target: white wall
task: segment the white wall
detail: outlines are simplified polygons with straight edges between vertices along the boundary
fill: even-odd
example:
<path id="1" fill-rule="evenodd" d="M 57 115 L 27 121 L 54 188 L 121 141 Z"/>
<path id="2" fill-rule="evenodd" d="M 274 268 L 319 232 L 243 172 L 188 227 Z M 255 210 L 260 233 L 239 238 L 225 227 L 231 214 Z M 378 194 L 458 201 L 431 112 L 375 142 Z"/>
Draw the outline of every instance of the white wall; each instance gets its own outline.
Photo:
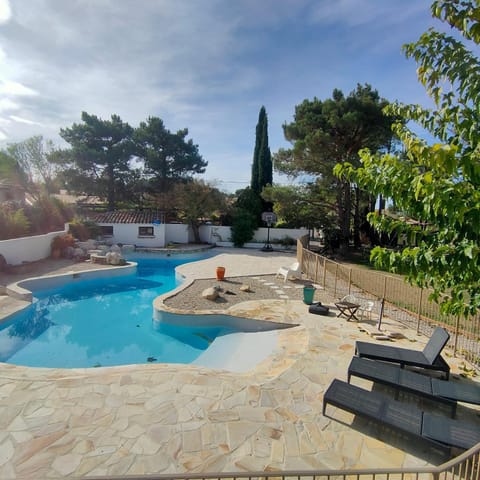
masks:
<path id="1" fill-rule="evenodd" d="M 0 241 L 0 252 L 4 257 L 7 263 L 11 265 L 19 265 L 25 262 L 37 261 L 49 257 L 51 253 L 51 243 L 53 238 L 59 235 L 65 234 L 68 230 L 68 225 L 65 230 L 61 231 L 47 233 L 47 234 Z"/>
<path id="2" fill-rule="evenodd" d="M 231 238 L 231 228 L 227 226 L 216 226 L 202 225 L 200 228 L 200 236 L 202 241 L 208 243 L 229 242 Z M 270 228 L 270 242 L 288 237 L 295 239 L 297 239 L 309 233 L 308 229 L 294 229 Z M 253 238 L 251 242 L 263 243 L 267 240 L 268 230 L 265 226 L 256 230 Z"/>
<path id="3" fill-rule="evenodd" d="M 186 224 L 165 224 L 166 230 L 165 240 L 166 244 L 171 243 L 180 243 L 184 244 L 189 243 L 190 239 L 189 226 Z M 193 232 L 192 237 L 191 241 L 193 241 Z"/>
<path id="4" fill-rule="evenodd" d="M 165 246 L 165 224 L 113 224 L 113 236 L 108 239 L 113 243 L 118 245 L 118 243 L 148 247 L 153 247 L 160 248 Z M 138 232 L 140 227 L 154 227 L 154 237 L 139 237 Z M 99 226 L 112 226 L 112 224 L 100 223 Z"/>

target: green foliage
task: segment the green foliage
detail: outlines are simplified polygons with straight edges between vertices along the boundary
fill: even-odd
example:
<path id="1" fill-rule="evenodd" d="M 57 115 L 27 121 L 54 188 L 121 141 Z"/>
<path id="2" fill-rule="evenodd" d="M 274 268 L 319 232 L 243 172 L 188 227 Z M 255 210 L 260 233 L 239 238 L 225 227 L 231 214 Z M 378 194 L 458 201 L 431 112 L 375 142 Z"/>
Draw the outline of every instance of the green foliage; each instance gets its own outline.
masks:
<path id="1" fill-rule="evenodd" d="M 197 243 L 200 243 L 199 227 L 202 221 L 211 217 L 216 212 L 221 213 L 225 206 L 225 195 L 216 188 L 200 180 L 195 180 L 185 183 L 178 183 L 174 188 L 170 195 L 174 200 L 177 212 L 180 219 L 187 222 L 192 228 Z"/>
<path id="2" fill-rule="evenodd" d="M 28 178 L 26 174 L 19 164 L 17 160 L 8 153 L 4 151 L 0 151 L 0 179 L 8 181 L 9 183 L 18 185 L 24 188 L 28 185 Z"/>
<path id="3" fill-rule="evenodd" d="M 262 200 L 251 188 L 248 187 L 244 189 L 239 191 L 237 199 L 235 203 L 235 208 L 247 211 L 252 215 L 255 220 L 255 227 L 259 227 L 261 224 L 261 214 L 263 209 Z"/>
<path id="4" fill-rule="evenodd" d="M 7 203 L 3 203 L 0 207 L 0 240 L 10 239 L 25 236 L 29 234 L 30 227 L 29 222 L 24 213 L 23 209 L 19 209 Z"/>
<path id="5" fill-rule="evenodd" d="M 322 188 L 324 184 L 319 182 L 301 185 L 283 186 L 274 185 L 265 187 L 262 193 L 262 198 L 267 201 L 272 203 L 274 211 L 282 223 L 290 228 L 298 228 L 302 227 L 315 228 L 324 228 L 336 222 L 335 209 L 335 196 L 330 192 Z"/>
<path id="6" fill-rule="evenodd" d="M 24 141 L 8 145 L 7 152 L 17 163 L 23 172 L 25 172 L 26 181 L 24 185 L 31 195 L 37 197 L 39 193 L 43 190 L 49 193 L 55 192 L 57 188 L 55 183 L 56 171 L 58 167 L 55 163 L 50 161 L 50 156 L 54 151 L 54 146 L 52 140 L 46 140 L 41 136 L 33 136 Z"/>
<path id="7" fill-rule="evenodd" d="M 162 191 L 167 190 L 172 181 L 190 178 L 192 174 L 204 173 L 208 164 L 199 153 L 198 147 L 191 139 L 187 141 L 188 129 L 186 128 L 173 133 L 166 129 L 162 120 L 157 117 L 149 117 L 146 122 L 141 122 L 139 126 L 135 131 L 133 137 L 135 148 L 135 155 L 143 160 L 146 174 L 153 188 L 158 188 Z"/>
<path id="8" fill-rule="evenodd" d="M 295 108 L 294 122 L 283 125 L 285 138 L 294 145 L 290 150 L 280 149 L 274 156 L 276 168 L 281 172 L 293 177 L 305 174 L 317 177 L 315 184 L 322 196 L 318 202 L 333 203 L 336 225 L 342 232 L 342 237 L 347 244 L 352 226 L 351 219 L 353 203 L 352 197 L 358 203 L 355 210 L 357 217 L 361 200 L 360 195 L 353 196 L 351 183 L 347 179 L 335 176 L 333 172 L 335 164 L 349 162 L 354 165 L 359 164 L 358 150 L 368 147 L 374 151 L 389 148 L 392 142 L 392 133 L 390 127 L 393 120 L 381 111 L 387 103 L 369 84 L 363 86 L 359 85 L 346 98 L 340 90 L 333 90 L 332 98 L 324 101 L 318 99 L 306 100 Z M 359 224 L 358 217 L 354 224 Z"/>
<path id="9" fill-rule="evenodd" d="M 31 232 L 35 234 L 44 233 L 57 230 L 63 230 L 65 223 L 73 218 L 73 211 L 58 199 L 42 193 L 34 204 L 24 207 L 25 214 L 29 220 L 31 227 Z"/>
<path id="10" fill-rule="evenodd" d="M 69 225 L 69 233 L 75 238 L 81 241 L 85 241 L 91 239 L 95 239 L 101 235 L 101 228 L 94 222 L 88 220 L 84 220 L 74 219 Z"/>
<path id="11" fill-rule="evenodd" d="M 379 267 L 393 271 L 406 271 L 408 280 L 422 287 L 431 287 L 434 292 L 431 298 L 440 303 L 443 313 L 475 315 L 480 307 L 480 177 L 479 146 L 480 65 L 477 57 L 457 38 L 429 29 L 417 42 L 404 46 L 407 57 L 417 61 L 419 79 L 435 103 L 435 109 L 427 110 L 417 105 L 396 104 L 389 107 L 389 112 L 402 118 L 403 122 L 393 126 L 404 146 L 405 156 L 379 155 L 366 150 L 361 152 L 362 166 L 358 168 L 351 164 L 339 165 L 335 169 L 339 176 L 344 176 L 375 193 L 381 193 L 393 200 L 396 206 L 406 216 L 419 221 L 412 224 L 405 221 L 371 214 L 369 220 L 380 231 L 407 235 L 410 246 L 398 252 L 376 247 L 371 256 Z M 438 0 L 432 3 L 432 14 L 447 23 L 465 38 L 478 45 L 480 41 L 480 26 L 477 1 Z M 415 122 L 431 133 L 439 141 L 431 146 L 408 128 L 408 121 Z"/>
<path id="12" fill-rule="evenodd" d="M 256 129 L 256 136 L 252 169 L 251 188 L 255 194 L 259 195 L 264 187 L 272 184 L 272 180 L 273 170 L 271 154 L 268 141 L 268 121 L 266 111 L 264 106 L 262 106 L 259 113 L 259 117 Z"/>
<path id="13" fill-rule="evenodd" d="M 63 165 L 62 174 L 64 179 L 71 190 L 77 192 L 103 196 L 107 198 L 109 210 L 113 210 L 116 205 L 116 198 L 119 187 L 123 182 L 124 175 L 129 171 L 129 161 L 133 152 L 133 145 L 132 141 L 133 129 L 117 115 L 112 115 L 110 120 L 104 120 L 83 111 L 81 124 L 74 124 L 69 128 L 61 129 L 60 136 L 73 147 L 69 150 L 59 151 L 52 155 L 52 160 Z"/>
<path id="14" fill-rule="evenodd" d="M 231 228 L 231 239 L 235 247 L 241 247 L 253 238 L 256 228 L 257 228 L 255 216 L 248 210 L 242 208 L 238 208 L 235 212 Z"/>

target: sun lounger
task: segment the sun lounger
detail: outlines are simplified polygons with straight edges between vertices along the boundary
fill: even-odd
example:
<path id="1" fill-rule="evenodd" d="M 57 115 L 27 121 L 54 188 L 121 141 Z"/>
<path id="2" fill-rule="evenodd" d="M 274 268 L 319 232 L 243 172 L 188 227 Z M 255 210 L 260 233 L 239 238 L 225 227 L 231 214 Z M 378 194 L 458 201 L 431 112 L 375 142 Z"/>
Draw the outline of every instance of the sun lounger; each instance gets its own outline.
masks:
<path id="1" fill-rule="evenodd" d="M 434 331 L 428 342 L 422 351 L 413 350 L 409 349 L 358 341 L 356 342 L 355 351 L 358 356 L 382 361 L 400 364 L 401 368 L 407 366 L 411 366 L 443 372 L 448 380 L 450 370 L 449 366 L 440 354 L 449 339 L 448 331 L 438 326 Z"/>
<path id="2" fill-rule="evenodd" d="M 411 405 L 390 399 L 376 392 L 368 391 L 342 381 L 335 379 L 324 394 L 323 405 L 323 415 L 325 415 L 327 404 L 337 407 L 356 415 L 363 416 L 369 419 L 430 442 L 445 448 L 455 447 L 467 450 L 480 442 L 480 428 L 445 417 L 430 414 L 418 409 Z"/>
<path id="3" fill-rule="evenodd" d="M 455 381 L 448 381 L 442 380 L 403 369 L 396 365 L 357 357 L 353 357 L 348 369 L 348 380 L 349 384 L 352 376 L 366 379 L 375 382 L 390 386 L 396 389 L 396 395 L 401 390 L 415 394 L 431 400 L 443 403 L 451 408 L 453 417 L 455 417 L 457 402 L 462 402 L 480 405 L 480 385 L 462 383 Z"/>

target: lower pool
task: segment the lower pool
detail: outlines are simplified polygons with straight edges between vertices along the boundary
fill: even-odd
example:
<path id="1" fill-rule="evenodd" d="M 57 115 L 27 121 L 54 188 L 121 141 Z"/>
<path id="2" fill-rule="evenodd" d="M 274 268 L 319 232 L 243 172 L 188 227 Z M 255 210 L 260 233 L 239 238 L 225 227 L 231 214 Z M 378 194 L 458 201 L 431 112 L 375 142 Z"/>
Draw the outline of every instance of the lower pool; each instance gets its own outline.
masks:
<path id="1" fill-rule="evenodd" d="M 219 325 L 197 327 L 191 326 L 177 326 L 152 321 L 152 303 L 155 297 L 175 288 L 180 282 L 175 276 L 175 267 L 180 264 L 201 259 L 196 257 L 178 259 L 143 257 L 128 259 L 138 263 L 137 272 L 129 275 L 83 280 L 48 289 L 33 289 L 34 300 L 31 306 L 12 316 L 0 325 L 0 361 L 23 366 L 62 368 L 93 367 L 148 363 L 191 363 L 204 352 L 216 338 L 234 331 L 231 327 Z"/>

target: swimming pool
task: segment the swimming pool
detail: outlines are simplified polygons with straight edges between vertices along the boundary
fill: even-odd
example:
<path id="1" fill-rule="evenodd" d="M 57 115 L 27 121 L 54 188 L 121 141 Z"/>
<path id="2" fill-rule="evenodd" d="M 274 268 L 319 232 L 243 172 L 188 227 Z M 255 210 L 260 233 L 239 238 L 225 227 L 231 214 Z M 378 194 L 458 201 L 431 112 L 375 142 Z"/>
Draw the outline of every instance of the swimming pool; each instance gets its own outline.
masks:
<path id="1" fill-rule="evenodd" d="M 77 368 L 149 363 L 191 363 L 198 359 L 216 339 L 243 331 L 247 332 L 268 328 L 248 325 L 243 329 L 238 323 L 230 322 L 221 315 L 209 316 L 208 321 L 202 322 L 195 316 L 195 322 L 182 321 L 182 326 L 152 321 L 152 303 L 154 298 L 177 287 L 181 282 L 175 275 L 175 267 L 181 264 L 206 258 L 202 257 L 160 258 L 149 255 L 131 256 L 129 260 L 137 262 L 136 272 L 125 275 L 102 278 L 76 278 L 60 286 L 58 282 L 44 281 L 48 288 L 39 288 L 37 283 L 32 285 L 34 300 L 33 304 L 0 324 L 0 361 L 25 366 L 59 368 Z M 207 355 L 207 363 L 212 361 L 211 356 Z"/>

